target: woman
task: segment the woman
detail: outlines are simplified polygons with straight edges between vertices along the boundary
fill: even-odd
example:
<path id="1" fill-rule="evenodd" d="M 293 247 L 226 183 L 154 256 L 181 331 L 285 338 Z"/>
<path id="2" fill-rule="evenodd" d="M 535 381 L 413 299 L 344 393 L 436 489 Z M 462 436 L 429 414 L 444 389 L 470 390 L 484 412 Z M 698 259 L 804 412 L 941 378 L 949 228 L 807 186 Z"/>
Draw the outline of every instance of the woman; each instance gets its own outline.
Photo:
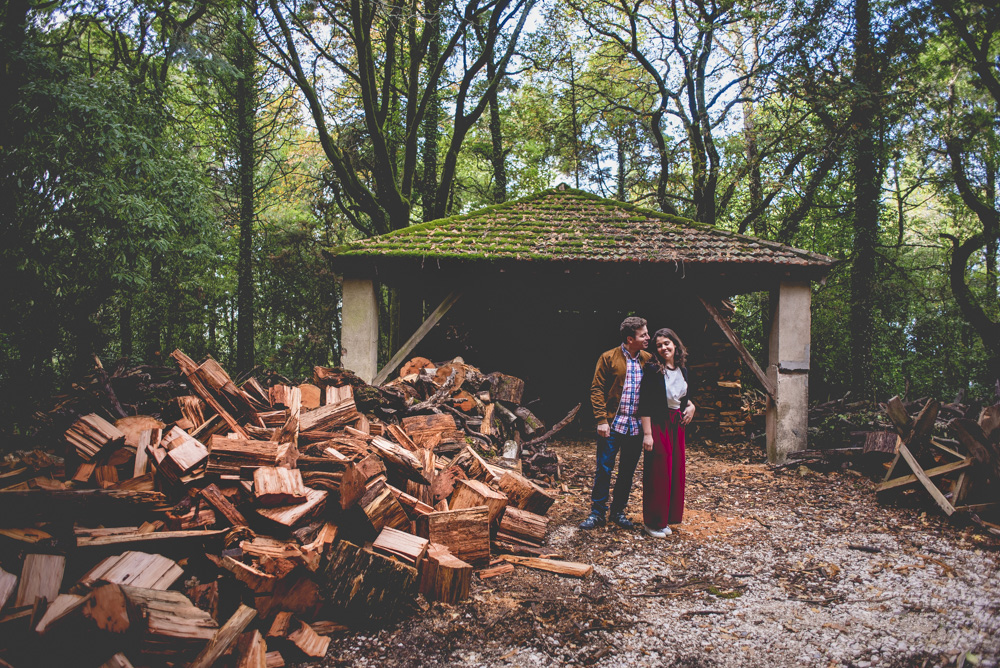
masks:
<path id="1" fill-rule="evenodd" d="M 644 462 L 643 469 L 643 503 L 644 529 L 648 535 L 659 538 L 671 534 L 670 524 L 677 524 L 682 521 L 684 505 L 685 461 L 684 426 L 691 422 L 695 412 L 695 406 L 688 398 L 689 392 L 686 367 L 687 351 L 676 333 L 667 327 L 655 332 L 653 339 L 656 353 L 653 360 L 644 368 L 636 414 L 640 416 L 643 433 Z"/>

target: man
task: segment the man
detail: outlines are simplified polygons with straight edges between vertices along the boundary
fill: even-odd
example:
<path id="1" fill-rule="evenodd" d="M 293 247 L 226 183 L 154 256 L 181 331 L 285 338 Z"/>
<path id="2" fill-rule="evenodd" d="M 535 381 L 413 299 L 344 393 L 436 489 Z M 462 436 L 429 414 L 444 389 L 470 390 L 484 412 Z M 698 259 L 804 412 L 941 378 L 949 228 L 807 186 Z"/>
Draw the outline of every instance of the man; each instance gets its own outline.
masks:
<path id="1" fill-rule="evenodd" d="M 653 357 L 646 350 L 650 339 L 645 318 L 627 317 L 620 326 L 622 344 L 602 354 L 597 363 L 591 389 L 591 402 L 597 424 L 597 462 L 592 494 L 591 514 L 579 525 L 583 529 L 591 529 L 605 524 L 611 476 L 619 450 L 621 454 L 610 512 L 611 521 L 623 528 L 632 529 L 634 525 L 625 514 L 635 471 L 642 449 L 642 433 L 639 418 L 635 415 L 643 367 Z"/>

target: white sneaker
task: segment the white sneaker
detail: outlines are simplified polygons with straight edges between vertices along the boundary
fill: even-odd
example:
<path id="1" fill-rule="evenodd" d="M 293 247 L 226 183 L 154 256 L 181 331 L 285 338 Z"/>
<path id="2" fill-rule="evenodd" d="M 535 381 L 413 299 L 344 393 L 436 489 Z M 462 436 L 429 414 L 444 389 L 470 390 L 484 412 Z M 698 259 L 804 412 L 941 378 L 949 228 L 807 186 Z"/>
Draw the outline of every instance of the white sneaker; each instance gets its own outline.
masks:
<path id="1" fill-rule="evenodd" d="M 657 538 L 664 538 L 670 533 L 670 529 L 666 528 L 661 530 L 652 529 L 647 525 L 643 524 L 643 528 L 646 534 L 652 537 Z"/>
<path id="2" fill-rule="evenodd" d="M 667 526 L 662 529 L 662 532 L 666 535 L 671 535 L 672 531 L 669 526 Z"/>

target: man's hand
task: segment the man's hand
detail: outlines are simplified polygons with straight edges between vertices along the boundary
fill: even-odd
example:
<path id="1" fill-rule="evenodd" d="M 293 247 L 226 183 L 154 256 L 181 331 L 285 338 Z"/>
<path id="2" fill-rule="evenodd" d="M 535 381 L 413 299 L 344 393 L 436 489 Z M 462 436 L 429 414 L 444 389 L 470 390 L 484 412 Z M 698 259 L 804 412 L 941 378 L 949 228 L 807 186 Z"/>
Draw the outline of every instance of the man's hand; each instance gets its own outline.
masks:
<path id="1" fill-rule="evenodd" d="M 683 412 L 681 423 L 685 425 L 689 424 L 692 420 L 694 416 L 696 409 L 693 403 L 689 402 Z"/>
<path id="2" fill-rule="evenodd" d="M 651 451 L 653 447 L 653 436 L 650 434 L 644 434 L 643 439 L 643 449 L 646 451 Z"/>
<path id="3" fill-rule="evenodd" d="M 610 425 L 605 422 L 597 425 L 597 432 L 599 436 L 606 438 L 610 437 Z"/>

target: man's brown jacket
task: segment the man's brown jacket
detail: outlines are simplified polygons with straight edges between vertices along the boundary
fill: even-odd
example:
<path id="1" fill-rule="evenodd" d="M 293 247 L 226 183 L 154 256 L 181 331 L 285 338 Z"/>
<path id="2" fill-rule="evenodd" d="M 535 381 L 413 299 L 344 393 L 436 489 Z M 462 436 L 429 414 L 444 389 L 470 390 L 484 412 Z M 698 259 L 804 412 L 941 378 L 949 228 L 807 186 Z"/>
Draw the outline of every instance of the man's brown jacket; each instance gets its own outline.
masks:
<path id="1" fill-rule="evenodd" d="M 601 355 L 597 363 L 591 389 L 591 401 L 594 414 L 597 424 L 612 422 L 618 410 L 620 402 L 627 369 L 625 355 L 621 345 L 615 348 L 607 351 Z M 640 349 L 638 358 L 641 368 L 652 359 L 652 354 Z"/>

